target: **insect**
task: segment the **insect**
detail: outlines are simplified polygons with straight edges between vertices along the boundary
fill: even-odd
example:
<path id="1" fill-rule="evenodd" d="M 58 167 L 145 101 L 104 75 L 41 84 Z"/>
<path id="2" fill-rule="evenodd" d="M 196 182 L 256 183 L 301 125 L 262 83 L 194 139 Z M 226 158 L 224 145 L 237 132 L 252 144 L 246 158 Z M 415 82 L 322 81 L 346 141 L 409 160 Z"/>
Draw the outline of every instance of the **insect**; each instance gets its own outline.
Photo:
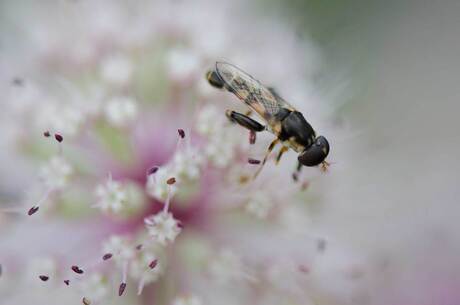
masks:
<path id="1" fill-rule="evenodd" d="M 306 120 L 303 115 L 287 102 L 271 87 L 266 87 L 250 75 L 233 65 L 225 62 L 216 62 L 215 69 L 207 72 L 206 77 L 209 83 L 214 87 L 227 90 L 235 95 L 254 111 L 265 121 L 266 125 L 264 126 L 247 115 L 230 110 L 226 110 L 226 116 L 232 121 L 246 128 L 253 134 L 267 130 L 275 135 L 276 139 L 272 141 L 268 148 L 261 165 L 255 174 L 254 179 L 259 174 L 268 157 L 277 144 L 281 142 L 282 146 L 276 158 L 277 165 L 283 155 L 289 148 L 298 153 L 298 163 L 296 172 L 293 175 L 294 180 L 297 180 L 297 175 L 303 165 L 309 167 L 321 165 L 322 170 L 326 170 L 330 164 L 325 160 L 329 153 L 330 147 L 327 139 L 323 136 L 317 136 L 313 128 Z"/>

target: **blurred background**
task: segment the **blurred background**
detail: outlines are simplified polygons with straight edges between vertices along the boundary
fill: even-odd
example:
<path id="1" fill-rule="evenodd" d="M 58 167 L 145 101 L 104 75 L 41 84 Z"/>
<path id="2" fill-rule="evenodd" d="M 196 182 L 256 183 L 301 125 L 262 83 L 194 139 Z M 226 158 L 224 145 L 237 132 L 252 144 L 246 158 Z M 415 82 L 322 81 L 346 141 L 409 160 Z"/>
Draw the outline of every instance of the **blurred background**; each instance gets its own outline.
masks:
<path id="1" fill-rule="evenodd" d="M 84 295 L 94 294 L 93 303 L 124 302 L 116 296 L 121 272 L 101 268 L 106 280 L 95 279 L 100 290 L 91 292 L 84 284 L 73 293 L 60 289 L 46 290 L 36 275 L 42 271 L 59 277 L 71 262 L 61 258 L 81 245 L 76 241 L 64 246 L 74 230 L 80 231 L 76 238 L 90 249 L 87 256 L 99 255 L 105 239 L 112 234 L 138 235 L 142 218 L 157 210 L 149 208 L 165 199 L 160 190 L 147 191 L 142 212 L 124 214 L 122 222 L 114 211 L 101 211 L 103 221 L 88 207 L 94 187 L 111 171 L 115 180 L 135 182 L 143 188 L 145 170 L 153 164 L 163 165 L 174 152 L 177 127 L 196 135 L 192 144 L 206 156 L 199 166 L 199 178 L 187 178 L 179 185 L 178 210 L 172 211 L 185 225 L 173 247 L 160 255 L 168 257 L 168 266 L 140 298 L 128 288 L 127 296 L 132 304 L 412 304 L 460 304 L 459 169 L 456 159 L 460 152 L 458 106 L 460 3 L 456 1 L 327 1 L 305 0 L 232 2 L 171 0 L 167 1 L 60 1 L 1 1 L 0 6 L 0 55 L 1 103 L 0 202 L 5 210 L 0 215 L 0 256 L 3 272 L 0 281 L 0 304 L 33 304 L 36 299 L 54 305 L 54 300 L 81 303 Z M 291 174 L 296 162 L 292 152 L 279 167 L 269 166 L 260 183 L 249 190 L 228 183 L 236 170 L 247 171 L 245 155 L 262 156 L 270 138 L 261 136 L 255 147 L 242 146 L 248 135 L 219 121 L 206 104 L 216 105 L 220 114 L 227 108 L 243 109 L 230 95 L 209 89 L 202 76 L 219 59 L 236 64 L 268 85 L 274 85 L 286 99 L 302 111 L 316 130 L 331 140 L 330 172 L 303 170 L 307 191 L 292 190 Z M 55 154 L 56 145 L 41 135 L 46 130 L 64 134 L 64 151 L 77 179 L 67 181 L 66 167 L 60 163 L 43 175 L 42 163 Z M 50 190 L 55 194 L 56 183 L 46 183 L 50 179 L 64 187 L 33 222 L 23 214 Z M 257 222 L 233 212 L 234 192 L 259 205 L 242 208 L 257 215 Z M 53 256 L 53 268 L 24 267 L 26 261 Z M 198 201 L 223 206 L 222 210 L 203 213 Z M 225 283 L 215 289 L 215 272 Z M 230 130 L 223 135 L 208 131 L 216 128 Z M 31 282 L 38 282 L 38 290 L 25 290 Z M 89 260 L 78 253 L 72 260 L 85 262 Z M 223 245 L 234 250 L 217 255 Z M 259 269 L 272 270 L 266 279 Z M 196 180 L 212 189 L 196 187 Z M 257 200 L 244 197 L 259 192 Z M 241 268 L 244 275 L 229 272 Z M 237 151 L 223 158 L 226 150 Z M 275 201 L 268 209 L 264 202 Z M 202 116 L 212 117 L 203 123 Z"/>

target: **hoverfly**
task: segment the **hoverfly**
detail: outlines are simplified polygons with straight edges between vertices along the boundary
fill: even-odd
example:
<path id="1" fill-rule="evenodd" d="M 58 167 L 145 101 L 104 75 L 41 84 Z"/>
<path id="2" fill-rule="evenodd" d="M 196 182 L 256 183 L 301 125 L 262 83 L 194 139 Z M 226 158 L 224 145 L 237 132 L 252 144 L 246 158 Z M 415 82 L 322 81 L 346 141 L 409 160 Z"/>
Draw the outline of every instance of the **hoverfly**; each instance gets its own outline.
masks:
<path id="1" fill-rule="evenodd" d="M 232 121 L 246 128 L 252 133 L 268 130 L 277 137 L 269 146 L 261 165 L 255 174 L 254 178 L 258 175 L 271 152 L 278 143 L 282 143 L 282 147 L 279 152 L 276 159 L 277 164 L 283 155 L 289 148 L 298 153 L 298 161 L 297 172 L 301 170 L 302 165 L 310 167 L 320 165 L 324 171 L 330 164 L 325 160 L 329 153 L 330 148 L 328 142 L 324 136 L 317 136 L 313 128 L 306 120 L 303 115 L 287 102 L 272 88 L 266 87 L 253 77 L 232 64 L 221 62 L 216 62 L 215 69 L 207 72 L 206 77 L 209 83 L 214 87 L 227 90 L 235 95 L 254 111 L 266 122 L 265 126 L 254 120 L 247 115 L 229 110 L 226 111 L 226 116 Z M 296 181 L 296 172 L 293 176 Z"/>

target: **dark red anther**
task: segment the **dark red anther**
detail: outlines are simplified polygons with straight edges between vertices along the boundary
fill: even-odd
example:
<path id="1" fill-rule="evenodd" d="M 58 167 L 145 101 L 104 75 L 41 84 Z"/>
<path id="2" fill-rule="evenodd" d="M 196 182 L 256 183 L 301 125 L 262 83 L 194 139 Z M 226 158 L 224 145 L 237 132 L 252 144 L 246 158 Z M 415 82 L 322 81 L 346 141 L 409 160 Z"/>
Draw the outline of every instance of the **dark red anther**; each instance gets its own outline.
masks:
<path id="1" fill-rule="evenodd" d="M 49 278 L 49 276 L 44 275 L 40 275 L 39 277 L 42 281 L 46 282 Z"/>
<path id="2" fill-rule="evenodd" d="M 71 268 L 75 273 L 79 274 L 83 274 L 85 272 L 77 266 L 75 265 L 74 264 Z"/>
<path id="3" fill-rule="evenodd" d="M 149 268 L 152 269 L 156 267 L 157 266 L 157 262 L 158 262 L 156 259 L 154 260 L 149 264 Z"/>
<path id="4" fill-rule="evenodd" d="M 28 214 L 30 216 L 36 213 L 39 209 L 39 207 L 37 206 L 33 206 L 33 207 L 29 209 Z"/>
<path id="5" fill-rule="evenodd" d="M 140 244 L 136 246 L 136 250 L 140 251 L 142 248 L 143 246 L 144 245 Z"/>
<path id="6" fill-rule="evenodd" d="M 260 164 L 261 162 L 261 161 L 256 159 L 248 158 L 248 162 L 249 164 L 253 164 L 257 165 L 255 164 Z"/>
<path id="7" fill-rule="evenodd" d="M 250 131 L 249 134 L 249 143 L 251 144 L 255 144 L 256 140 L 256 132 L 252 131 Z"/>
<path id="8" fill-rule="evenodd" d="M 109 260 L 111 258 L 112 258 L 113 255 L 110 253 L 106 253 L 108 254 L 104 254 L 102 258 L 103 258 L 104 261 Z"/>
<path id="9" fill-rule="evenodd" d="M 185 138 L 185 131 L 182 129 L 178 129 L 178 133 L 179 135 L 182 139 Z"/>
<path id="10" fill-rule="evenodd" d="M 301 190 L 304 191 L 309 187 L 309 183 L 305 181 L 306 182 L 303 182 L 301 186 Z"/>
<path id="11" fill-rule="evenodd" d="M 23 86 L 24 84 L 24 80 L 20 78 L 17 77 L 12 80 L 12 84 L 16 86 Z"/>
<path id="12" fill-rule="evenodd" d="M 327 242 L 325 239 L 321 238 L 317 240 L 317 250 L 320 252 L 324 252 L 326 250 Z"/>
<path id="13" fill-rule="evenodd" d="M 298 181 L 298 174 L 297 173 L 293 173 L 292 175 L 292 179 L 296 182 Z"/>
<path id="14" fill-rule="evenodd" d="M 70 280 L 64 280 L 63 282 L 68 286 L 69 286 L 70 282 Z"/>
<path id="15" fill-rule="evenodd" d="M 118 291 L 119 296 L 122 296 L 124 292 L 126 287 L 126 283 L 122 282 L 119 287 L 119 293 Z"/>
<path id="16" fill-rule="evenodd" d="M 55 133 L 57 134 L 54 135 L 56 140 L 60 143 L 63 141 L 63 136 L 59 134 Z"/>
<path id="17" fill-rule="evenodd" d="M 46 137 L 50 137 L 50 132 L 48 131 L 46 131 L 42 134 Z"/>
<path id="18" fill-rule="evenodd" d="M 299 265 L 298 268 L 300 272 L 305 273 L 309 273 L 310 271 L 310 270 L 307 266 L 303 265 Z"/>
<path id="19" fill-rule="evenodd" d="M 177 180 L 173 177 L 170 178 L 166 181 L 168 185 L 173 185 L 176 181 Z"/>
<path id="20" fill-rule="evenodd" d="M 151 167 L 147 172 L 147 175 L 151 175 L 156 173 L 157 172 L 159 168 L 158 166 L 153 166 L 155 167 Z"/>

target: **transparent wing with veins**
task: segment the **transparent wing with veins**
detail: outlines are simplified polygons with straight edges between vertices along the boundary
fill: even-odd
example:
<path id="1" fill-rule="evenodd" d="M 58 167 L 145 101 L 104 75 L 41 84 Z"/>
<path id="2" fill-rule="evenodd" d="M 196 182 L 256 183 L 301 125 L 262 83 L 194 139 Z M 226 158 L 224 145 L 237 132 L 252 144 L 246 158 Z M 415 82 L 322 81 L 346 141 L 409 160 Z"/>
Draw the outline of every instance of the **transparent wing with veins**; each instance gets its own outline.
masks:
<path id="1" fill-rule="evenodd" d="M 225 88 L 236 95 L 240 99 L 245 102 L 248 106 L 256 112 L 269 123 L 276 121 L 276 115 L 283 107 L 294 111 L 294 108 L 276 94 L 264 86 L 258 81 L 248 74 L 235 66 L 231 64 L 222 62 L 216 62 L 216 72 L 225 84 Z"/>

